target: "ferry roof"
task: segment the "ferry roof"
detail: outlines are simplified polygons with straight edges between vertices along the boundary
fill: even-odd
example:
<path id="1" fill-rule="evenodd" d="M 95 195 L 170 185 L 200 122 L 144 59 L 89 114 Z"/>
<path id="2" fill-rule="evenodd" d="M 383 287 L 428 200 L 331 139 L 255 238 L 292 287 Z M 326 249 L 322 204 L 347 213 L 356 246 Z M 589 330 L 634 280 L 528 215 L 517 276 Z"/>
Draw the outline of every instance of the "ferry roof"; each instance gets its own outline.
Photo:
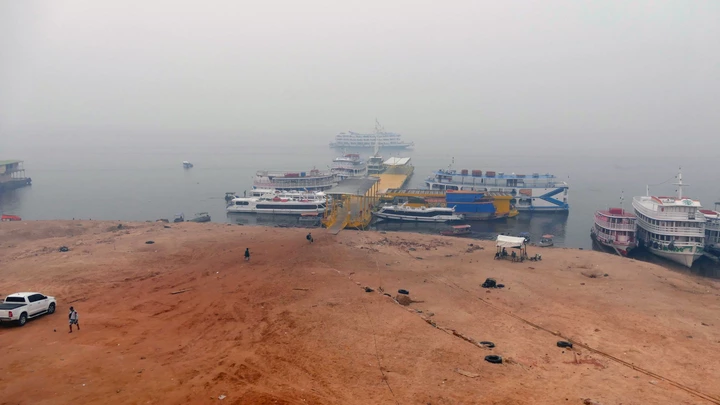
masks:
<path id="1" fill-rule="evenodd" d="M 21 163 L 23 163 L 23 161 L 19 160 L 0 160 L 0 166 L 16 164 Z"/>
<path id="2" fill-rule="evenodd" d="M 364 196 L 380 179 L 376 177 L 369 177 L 365 178 L 350 178 L 342 180 L 334 187 L 326 192 L 327 195 L 335 196 L 340 195 L 347 195 Z"/>
<path id="3" fill-rule="evenodd" d="M 701 207 L 701 203 L 699 201 L 688 198 L 678 199 L 675 197 L 655 196 L 648 197 L 660 205 L 667 207 L 674 206 L 680 206 Z"/>
<path id="4" fill-rule="evenodd" d="M 701 209 L 700 212 L 707 218 L 713 219 L 717 219 L 720 218 L 720 213 L 716 211 L 710 210 L 705 210 Z"/>
<path id="5" fill-rule="evenodd" d="M 620 218 L 635 218 L 635 215 L 624 210 L 611 208 L 610 210 L 602 210 L 596 211 L 600 214 L 604 215 L 604 216 Z M 619 211 L 614 211 L 617 210 Z"/>
<path id="6" fill-rule="evenodd" d="M 411 159 L 407 157 L 405 158 L 391 157 L 384 162 L 385 165 L 394 166 L 398 166 L 407 165 Z"/>
<path id="7" fill-rule="evenodd" d="M 519 174 L 511 173 L 496 172 L 493 176 L 488 177 L 487 172 L 483 171 L 481 176 L 473 175 L 470 169 L 467 174 L 462 174 L 461 171 L 455 170 L 445 170 L 441 169 L 433 172 L 434 175 L 455 176 L 498 179 L 496 178 L 505 179 L 556 179 L 556 176 L 548 173 L 544 174 L 539 174 L 535 173 L 528 175 Z"/>

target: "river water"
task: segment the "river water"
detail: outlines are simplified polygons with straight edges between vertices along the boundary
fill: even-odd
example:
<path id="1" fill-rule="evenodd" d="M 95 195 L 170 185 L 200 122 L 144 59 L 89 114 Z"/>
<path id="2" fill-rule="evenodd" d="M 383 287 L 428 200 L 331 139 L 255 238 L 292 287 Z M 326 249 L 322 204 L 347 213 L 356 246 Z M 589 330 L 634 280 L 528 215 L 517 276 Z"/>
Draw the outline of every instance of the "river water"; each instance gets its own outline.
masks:
<path id="1" fill-rule="evenodd" d="M 241 222 L 273 225 L 273 218 L 241 219 L 226 216 L 224 192 L 241 192 L 251 188 L 255 171 L 261 169 L 308 171 L 312 168 L 327 169 L 333 158 L 341 152 L 327 148 L 327 143 L 320 142 L 273 145 L 260 139 L 250 142 L 246 140 L 212 141 L 188 139 L 168 144 L 147 142 L 141 145 L 117 142 L 110 146 L 99 144 L 67 146 L 61 143 L 12 151 L 15 155 L 1 157 L 24 159 L 27 173 L 33 180 L 33 186 L 0 194 L 0 212 L 22 216 L 24 220 L 81 218 L 85 219 L 138 221 L 172 218 L 175 213 L 184 213 L 187 218 L 198 212 L 209 212 L 214 222 Z M 543 234 L 554 234 L 556 245 L 588 249 L 592 246 L 589 232 L 595 210 L 619 205 L 622 190 L 625 196 L 624 208 L 630 209 L 632 196 L 644 194 L 646 184 L 653 184 L 651 194 L 674 195 L 676 187 L 672 185 L 679 166 L 683 166 L 684 180 L 691 185 L 684 193 L 702 201 L 705 207 L 711 207 L 720 194 L 720 185 L 704 159 L 673 159 L 661 157 L 615 156 L 597 155 L 576 151 L 556 152 L 506 149 L 458 148 L 446 145 L 419 146 L 400 154 L 411 157 L 416 170 L 408 186 L 424 188 L 423 181 L 433 170 L 446 167 L 455 159 L 455 168 L 490 170 L 519 173 L 550 172 L 569 183 L 570 214 L 522 214 L 514 219 L 473 224 L 474 232 L 481 237 L 504 233 L 530 232 L 534 239 Z M 435 233 L 438 229 L 414 224 L 387 225 L 388 230 L 417 231 Z M 182 160 L 190 160 L 196 166 L 186 171 L 182 168 Z M 398 152 L 381 151 L 384 157 L 397 156 Z"/>

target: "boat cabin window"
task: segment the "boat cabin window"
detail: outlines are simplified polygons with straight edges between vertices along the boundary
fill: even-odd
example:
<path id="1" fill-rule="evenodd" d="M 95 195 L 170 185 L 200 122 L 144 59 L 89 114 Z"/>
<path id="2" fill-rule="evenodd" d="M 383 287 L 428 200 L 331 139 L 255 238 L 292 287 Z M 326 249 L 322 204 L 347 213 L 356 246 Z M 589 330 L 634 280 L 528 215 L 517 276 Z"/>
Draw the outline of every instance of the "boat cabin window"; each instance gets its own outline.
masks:
<path id="1" fill-rule="evenodd" d="M 247 201 L 236 201 L 235 205 L 240 206 L 245 206 L 249 205 L 249 202 Z"/>

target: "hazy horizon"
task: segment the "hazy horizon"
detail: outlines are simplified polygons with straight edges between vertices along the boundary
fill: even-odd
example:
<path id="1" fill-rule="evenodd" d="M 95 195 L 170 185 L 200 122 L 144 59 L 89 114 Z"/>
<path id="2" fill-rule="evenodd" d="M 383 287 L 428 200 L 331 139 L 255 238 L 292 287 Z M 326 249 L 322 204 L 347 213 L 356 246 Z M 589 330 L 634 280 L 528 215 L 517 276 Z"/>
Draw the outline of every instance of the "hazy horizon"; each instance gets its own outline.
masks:
<path id="1" fill-rule="evenodd" d="M 375 120 L 417 144 L 463 150 L 513 147 L 519 153 L 561 152 L 627 154 L 637 153 L 687 157 L 715 155 L 720 124 L 716 116 L 720 87 L 720 3 L 656 1 L 459 2 L 448 6 L 433 2 L 220 2 L 188 2 L 0 1 L 0 157 L 10 153 L 21 159 L 25 150 L 36 146 L 73 145 L 77 147 L 154 144 L 199 139 L 219 142 L 240 140 L 254 144 L 326 144 L 338 131 L 371 131 Z"/>

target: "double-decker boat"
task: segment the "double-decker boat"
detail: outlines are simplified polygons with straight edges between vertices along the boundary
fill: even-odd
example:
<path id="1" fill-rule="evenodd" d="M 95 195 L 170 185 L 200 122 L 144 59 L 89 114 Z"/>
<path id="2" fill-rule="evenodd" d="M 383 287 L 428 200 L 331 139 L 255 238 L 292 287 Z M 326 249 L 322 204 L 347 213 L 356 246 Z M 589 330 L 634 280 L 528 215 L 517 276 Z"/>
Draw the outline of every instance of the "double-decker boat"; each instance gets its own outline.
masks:
<path id="1" fill-rule="evenodd" d="M 693 262 L 703 255 L 705 236 L 705 216 L 699 211 L 702 207 L 700 202 L 683 196 L 682 188 L 687 185 L 683 185 L 681 172 L 678 176 L 678 193 L 677 197 L 650 196 L 648 191 L 647 196 L 634 197 L 632 203 L 637 219 L 637 232 L 638 246 L 644 246 L 653 254 L 681 264 L 688 267 L 692 266 Z"/>
<path id="2" fill-rule="evenodd" d="M 348 178 L 365 177 L 368 175 L 368 166 L 365 160 L 361 159 L 360 155 L 351 153 L 335 158 L 332 163 L 331 169 L 331 173 L 333 173 L 341 180 Z"/>
<path id="3" fill-rule="evenodd" d="M 389 220 L 395 220 L 417 222 L 445 222 L 458 221 L 463 219 L 462 215 L 455 214 L 454 208 L 438 207 L 413 207 L 404 204 L 400 205 L 384 205 L 377 211 L 373 213 L 376 217 Z"/>
<path id="4" fill-rule="evenodd" d="M 591 237 L 601 248 L 608 249 L 622 256 L 627 256 L 630 251 L 636 246 L 636 217 L 631 213 L 626 212 L 623 208 L 610 208 L 607 210 L 598 210 L 595 214 L 594 224 L 591 230 Z"/>
<path id="5" fill-rule="evenodd" d="M 553 174 L 543 174 L 535 173 L 528 175 L 490 171 L 483 172 L 479 170 L 456 170 L 451 168 L 434 171 L 432 176 L 428 177 L 425 182 L 427 188 L 434 190 L 447 190 L 493 192 L 509 194 L 513 196 L 513 204 L 518 211 L 548 212 L 569 212 L 568 195 L 568 183 L 558 180 Z"/>
<path id="6" fill-rule="evenodd" d="M 308 172 L 294 172 L 265 170 L 257 172 L 253 184 L 253 189 L 270 189 L 286 191 L 294 190 L 321 191 L 327 190 L 338 184 L 338 178 L 336 174 L 331 172 L 325 172 L 315 169 L 313 169 Z"/>

